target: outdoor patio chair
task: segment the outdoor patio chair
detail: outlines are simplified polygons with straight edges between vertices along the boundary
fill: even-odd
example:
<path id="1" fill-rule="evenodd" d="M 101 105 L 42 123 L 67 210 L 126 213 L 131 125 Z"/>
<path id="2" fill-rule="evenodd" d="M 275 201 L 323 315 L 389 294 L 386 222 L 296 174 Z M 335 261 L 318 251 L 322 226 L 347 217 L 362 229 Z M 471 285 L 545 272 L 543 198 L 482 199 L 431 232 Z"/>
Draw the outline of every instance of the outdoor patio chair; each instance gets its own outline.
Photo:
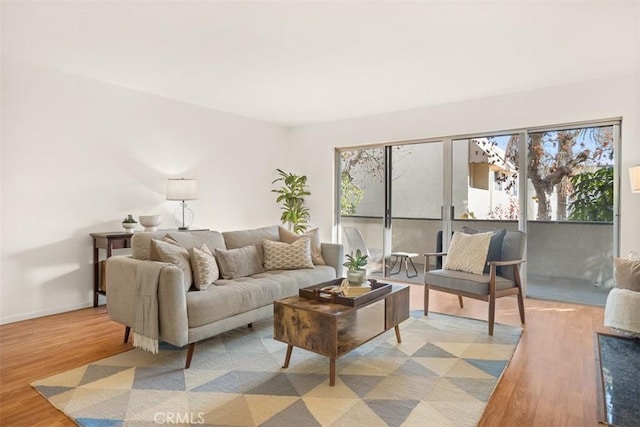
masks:
<path id="1" fill-rule="evenodd" d="M 521 322 L 525 323 L 524 305 L 520 274 L 520 265 L 525 262 L 523 255 L 526 239 L 526 234 L 519 231 L 509 231 L 499 230 L 505 234 L 499 246 L 495 247 L 497 239 L 492 239 L 493 247 L 489 247 L 488 266 L 488 273 L 476 274 L 460 271 L 440 268 L 429 272 L 430 257 L 446 256 L 447 252 L 426 253 L 424 283 L 425 281 L 424 298 L 424 314 L 428 316 L 429 298 L 430 289 L 457 295 L 461 309 L 463 306 L 462 296 L 488 302 L 488 329 L 489 335 L 493 335 L 495 315 L 495 304 L 496 298 L 513 295 L 517 295 L 517 300 Z"/>

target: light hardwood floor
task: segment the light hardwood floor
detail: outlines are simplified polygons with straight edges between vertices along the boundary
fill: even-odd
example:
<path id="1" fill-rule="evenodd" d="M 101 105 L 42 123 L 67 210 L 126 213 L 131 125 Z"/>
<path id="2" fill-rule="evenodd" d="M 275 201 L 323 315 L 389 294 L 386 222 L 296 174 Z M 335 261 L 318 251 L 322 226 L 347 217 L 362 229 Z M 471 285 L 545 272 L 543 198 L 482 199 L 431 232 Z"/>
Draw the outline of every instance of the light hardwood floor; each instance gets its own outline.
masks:
<path id="1" fill-rule="evenodd" d="M 607 331 L 603 326 L 603 308 L 525 299 L 527 323 L 515 353 L 496 389 L 479 424 L 481 426 L 597 426 L 596 413 L 596 372 L 594 346 L 594 331 Z M 15 426 L 71 426 L 75 425 L 29 386 L 30 382 L 130 349 L 131 345 L 122 343 L 124 327 L 109 320 L 104 306 L 0 326 L 0 425 L 4 427 Z M 460 309 L 455 296 L 433 291 L 430 300 L 432 311 L 478 318 L 486 320 L 487 303 L 465 299 L 465 309 Z M 519 325 L 515 298 L 498 298 L 496 310 L 496 322 Z M 411 286 L 411 304 L 414 309 L 422 309 L 423 287 Z"/>

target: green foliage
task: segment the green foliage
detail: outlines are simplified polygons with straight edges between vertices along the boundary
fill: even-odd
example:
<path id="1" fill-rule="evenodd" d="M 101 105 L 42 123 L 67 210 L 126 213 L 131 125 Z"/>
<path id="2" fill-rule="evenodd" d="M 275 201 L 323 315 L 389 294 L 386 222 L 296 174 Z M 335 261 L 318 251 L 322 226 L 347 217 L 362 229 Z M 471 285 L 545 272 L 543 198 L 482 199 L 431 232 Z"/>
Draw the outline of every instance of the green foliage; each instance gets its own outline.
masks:
<path id="1" fill-rule="evenodd" d="M 572 200 L 570 203 L 570 211 L 569 220 L 580 221 L 613 221 L 613 206 L 614 194 L 613 190 L 614 182 L 613 167 L 606 167 L 593 172 L 586 172 L 576 175 L 571 178 L 571 182 L 573 187 Z"/>
<path id="2" fill-rule="evenodd" d="M 363 255 L 360 249 L 357 249 L 355 254 L 352 252 L 346 255 L 347 262 L 344 263 L 343 266 L 347 267 L 351 270 L 360 270 L 367 264 L 368 260 L 367 261 L 368 255 Z"/>
<path id="3" fill-rule="evenodd" d="M 304 197 L 311 194 L 307 190 L 307 177 L 284 172 L 280 169 L 276 169 L 281 178 L 275 179 L 272 184 L 281 181 L 284 185 L 280 188 L 271 191 L 278 194 L 276 201 L 278 203 L 282 203 L 282 211 L 281 220 L 283 224 L 289 224 L 289 228 L 298 234 L 303 233 L 307 230 L 310 213 L 308 208 L 304 206 Z"/>
<path id="4" fill-rule="evenodd" d="M 353 182 L 353 180 L 348 173 L 344 172 L 341 175 L 341 215 L 355 215 L 358 207 L 364 198 L 364 191 Z"/>

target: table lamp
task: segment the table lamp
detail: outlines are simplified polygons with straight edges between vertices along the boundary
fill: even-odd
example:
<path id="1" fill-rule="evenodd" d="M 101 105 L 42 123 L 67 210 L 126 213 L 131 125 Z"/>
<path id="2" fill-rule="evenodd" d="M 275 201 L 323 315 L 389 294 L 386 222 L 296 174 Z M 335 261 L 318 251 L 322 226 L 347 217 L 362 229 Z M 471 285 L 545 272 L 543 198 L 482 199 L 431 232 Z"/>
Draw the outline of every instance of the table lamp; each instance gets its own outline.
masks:
<path id="1" fill-rule="evenodd" d="M 634 166 L 629 169 L 631 185 L 631 191 L 635 193 L 640 193 L 640 165 L 638 166 Z"/>
<path id="2" fill-rule="evenodd" d="M 187 205 L 186 200 L 198 200 L 197 183 L 196 179 L 186 179 L 182 178 L 178 179 L 173 179 L 169 178 L 167 188 L 166 200 L 180 201 L 181 208 L 176 211 L 174 218 L 180 231 L 188 230 L 194 219 L 194 213 Z"/>

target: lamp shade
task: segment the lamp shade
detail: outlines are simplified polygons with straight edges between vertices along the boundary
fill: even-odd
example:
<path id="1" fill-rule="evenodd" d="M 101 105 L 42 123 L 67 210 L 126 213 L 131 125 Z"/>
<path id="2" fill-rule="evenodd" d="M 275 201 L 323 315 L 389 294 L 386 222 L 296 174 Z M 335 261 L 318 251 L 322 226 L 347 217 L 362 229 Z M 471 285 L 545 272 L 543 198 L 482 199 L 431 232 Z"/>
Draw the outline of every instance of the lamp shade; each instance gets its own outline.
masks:
<path id="1" fill-rule="evenodd" d="M 636 193 L 640 193 L 640 166 L 634 166 L 629 169 L 631 185 L 631 188 L 632 192 Z"/>
<path id="2" fill-rule="evenodd" d="M 179 179 L 169 179 L 168 181 L 166 197 L 167 200 L 177 200 L 181 201 L 188 200 L 198 200 L 197 181 L 194 179 L 187 179 L 181 178 Z"/>

